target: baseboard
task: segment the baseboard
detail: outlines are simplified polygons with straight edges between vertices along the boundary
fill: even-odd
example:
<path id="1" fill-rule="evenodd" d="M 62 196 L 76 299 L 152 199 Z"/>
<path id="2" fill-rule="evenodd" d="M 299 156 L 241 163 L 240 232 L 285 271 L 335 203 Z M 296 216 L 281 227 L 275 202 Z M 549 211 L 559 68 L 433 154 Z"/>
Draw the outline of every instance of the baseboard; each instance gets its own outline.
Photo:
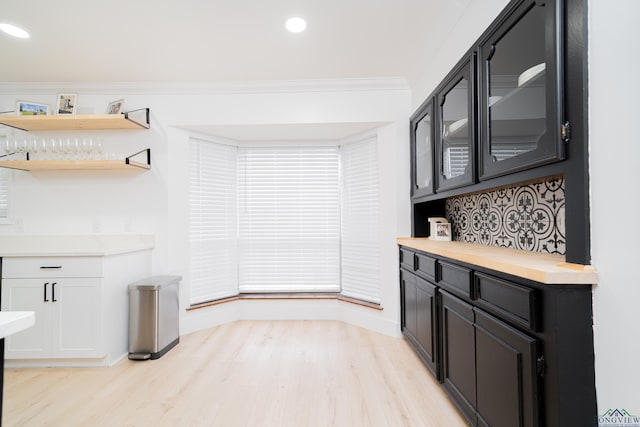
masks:
<path id="1" fill-rule="evenodd" d="M 237 300 L 185 312 L 180 320 L 180 334 L 182 335 L 240 320 L 337 320 L 361 327 L 386 335 L 399 338 L 401 335 L 399 322 L 386 318 L 387 313 L 383 310 L 374 310 L 370 308 L 335 299 L 329 300 L 280 300 Z"/>

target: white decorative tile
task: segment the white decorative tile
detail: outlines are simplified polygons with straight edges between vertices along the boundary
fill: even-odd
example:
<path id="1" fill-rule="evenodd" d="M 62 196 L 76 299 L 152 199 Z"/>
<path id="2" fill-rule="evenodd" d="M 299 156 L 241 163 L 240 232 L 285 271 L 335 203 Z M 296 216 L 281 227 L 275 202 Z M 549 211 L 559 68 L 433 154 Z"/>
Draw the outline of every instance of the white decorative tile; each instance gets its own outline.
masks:
<path id="1" fill-rule="evenodd" d="M 450 198 L 446 202 L 446 217 L 452 224 L 453 240 L 532 251 L 565 255 L 566 248 L 564 221 L 565 216 L 564 181 L 562 177 L 554 177 L 538 182 L 517 187 L 508 187 L 481 193 Z"/>

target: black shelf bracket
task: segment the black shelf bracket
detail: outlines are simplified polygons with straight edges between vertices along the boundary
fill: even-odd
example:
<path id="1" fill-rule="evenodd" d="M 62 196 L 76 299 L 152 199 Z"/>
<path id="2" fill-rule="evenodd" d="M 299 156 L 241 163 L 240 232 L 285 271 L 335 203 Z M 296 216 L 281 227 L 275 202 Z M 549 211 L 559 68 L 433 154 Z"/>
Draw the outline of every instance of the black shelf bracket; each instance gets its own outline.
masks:
<path id="1" fill-rule="evenodd" d="M 122 113 L 127 121 L 128 120 L 146 129 L 150 129 L 150 108 L 143 108 L 141 109 L 133 110 Z"/>
<path id="2" fill-rule="evenodd" d="M 140 151 L 129 156 L 125 158 L 125 164 L 145 169 L 151 169 L 151 149 L 147 147 L 147 149 Z M 146 160 L 143 162 L 138 161 L 134 159 L 134 158 L 143 154 L 147 155 L 146 156 Z"/>

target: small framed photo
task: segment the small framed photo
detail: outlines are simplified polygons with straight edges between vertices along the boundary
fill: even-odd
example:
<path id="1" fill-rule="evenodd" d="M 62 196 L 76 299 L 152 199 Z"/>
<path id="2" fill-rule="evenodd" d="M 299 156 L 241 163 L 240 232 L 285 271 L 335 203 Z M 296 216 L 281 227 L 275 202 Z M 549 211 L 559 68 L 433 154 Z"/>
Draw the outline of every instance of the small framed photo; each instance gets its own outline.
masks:
<path id="1" fill-rule="evenodd" d="M 76 104 L 77 94 L 59 94 L 57 104 L 57 114 L 61 115 L 68 114 L 75 114 L 76 110 Z"/>
<path id="2" fill-rule="evenodd" d="M 108 105 L 106 113 L 109 114 L 119 114 L 122 112 L 124 101 L 124 99 L 121 99 L 110 102 Z"/>
<path id="3" fill-rule="evenodd" d="M 17 101 L 16 112 L 17 115 L 49 115 L 49 104 L 43 104 L 34 102 L 26 101 Z"/>
<path id="4" fill-rule="evenodd" d="M 451 224 L 449 223 L 437 223 L 436 226 L 436 232 L 435 239 L 433 240 L 451 241 Z"/>

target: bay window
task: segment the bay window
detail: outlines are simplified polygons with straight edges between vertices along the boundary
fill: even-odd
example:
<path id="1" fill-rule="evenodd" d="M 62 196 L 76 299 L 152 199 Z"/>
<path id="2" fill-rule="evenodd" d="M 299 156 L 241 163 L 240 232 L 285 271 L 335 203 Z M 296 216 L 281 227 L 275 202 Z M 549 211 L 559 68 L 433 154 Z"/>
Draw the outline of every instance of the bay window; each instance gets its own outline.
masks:
<path id="1" fill-rule="evenodd" d="M 237 147 L 193 138 L 190 144 L 190 232 L 191 261 L 190 301 L 192 305 L 245 293 L 311 292 L 336 293 L 374 303 L 380 303 L 378 244 L 377 142 L 375 138 L 368 138 L 337 146 L 281 146 Z"/>

